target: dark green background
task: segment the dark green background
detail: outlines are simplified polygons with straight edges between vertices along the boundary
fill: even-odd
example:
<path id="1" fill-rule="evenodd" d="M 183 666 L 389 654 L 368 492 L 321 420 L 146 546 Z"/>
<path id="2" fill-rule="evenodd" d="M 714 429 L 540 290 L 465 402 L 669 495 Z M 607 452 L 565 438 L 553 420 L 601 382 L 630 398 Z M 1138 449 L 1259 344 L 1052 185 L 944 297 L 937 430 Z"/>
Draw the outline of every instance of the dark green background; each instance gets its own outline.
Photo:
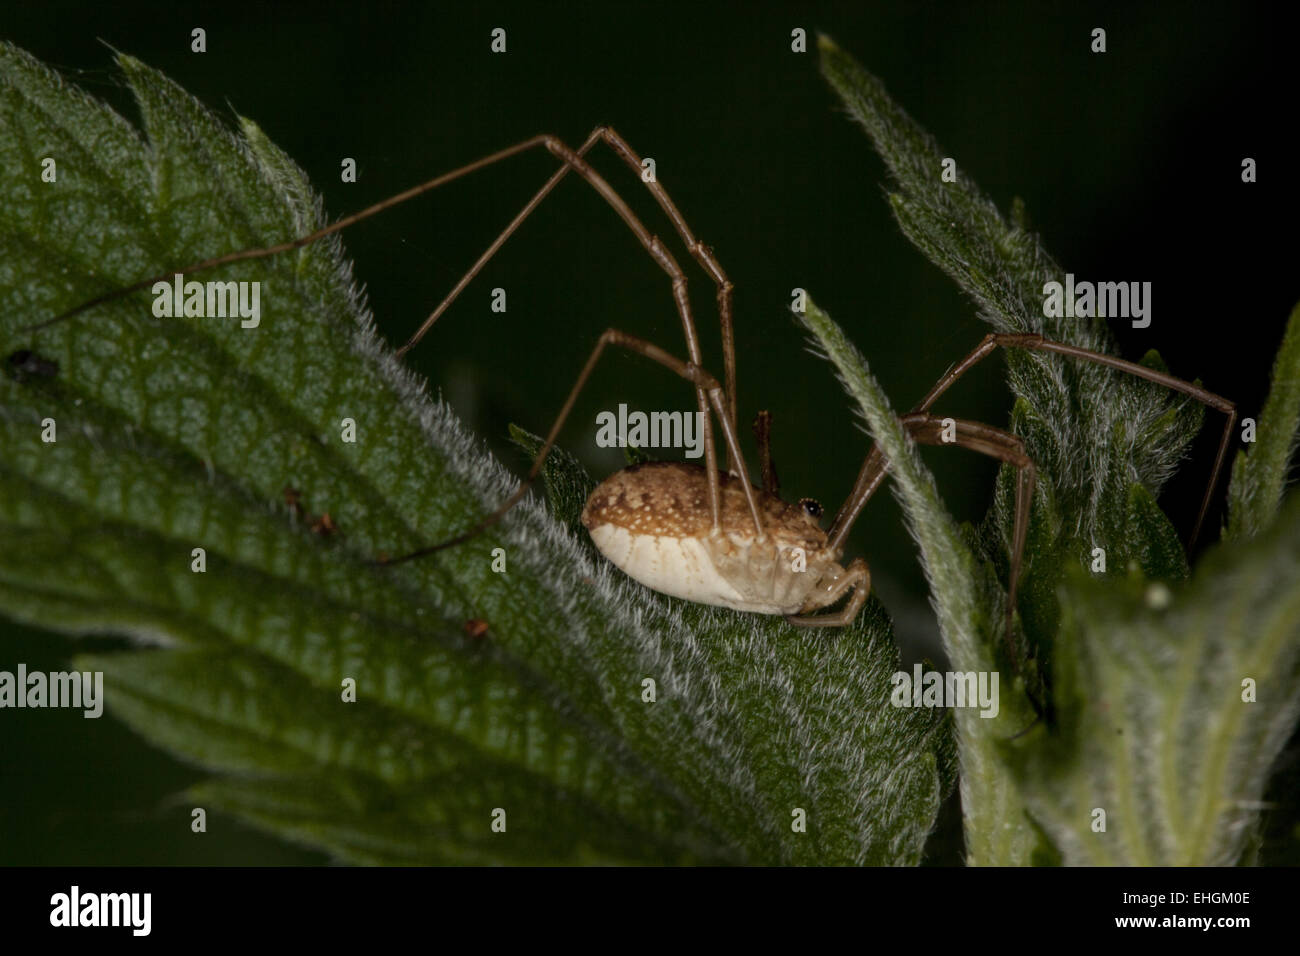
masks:
<path id="1" fill-rule="evenodd" d="M 867 66 L 1004 210 L 1018 194 L 1056 259 L 1082 279 L 1151 280 L 1155 320 L 1148 330 L 1115 329 L 1129 358 L 1157 347 L 1173 370 L 1237 401 L 1245 416 L 1258 412 L 1284 319 L 1296 296 L 1294 169 L 1280 147 L 1295 120 L 1296 84 L 1282 67 L 1282 28 L 1267 8 L 1240 4 L 672 4 L 358 4 L 339 5 L 10 4 L 0 14 L 0 33 L 134 118 L 134 108 L 105 44 L 146 60 L 218 110 L 249 116 L 308 171 L 334 217 L 540 131 L 578 143 L 595 124 L 608 123 L 657 163 L 659 178 L 735 281 L 741 419 L 767 407 L 775 414 L 775 453 L 787 495 L 812 495 L 833 509 L 847 492 L 867 444 L 825 362 L 809 354 L 787 311 L 790 289 L 803 286 L 847 329 L 901 410 L 986 332 L 952 284 L 899 234 L 882 195 L 883 166 L 817 73 L 816 55 L 790 52 L 791 29 L 824 30 Z M 612 325 L 684 352 L 666 280 L 602 201 L 573 176 L 532 218 L 408 360 L 521 472 L 527 464 L 502 441 L 508 422 L 544 432 L 599 332 Z M 78 713 L 7 711 L 0 718 L 0 863 L 277 863 L 321 860 L 216 817 L 203 838 L 189 834 L 187 808 L 170 801 L 198 773 L 149 748 L 110 719 L 84 721 Z M 399 345 L 555 165 L 540 153 L 483 172 L 349 231 L 344 239 L 385 336 Z M 870 561 L 877 590 L 896 617 L 906 657 L 940 653 L 915 552 L 892 499 L 880 495 L 859 523 L 849 549 Z M 693 407 L 689 389 L 641 359 L 619 355 L 606 361 L 561 441 L 601 475 L 620 466 L 619 453 L 594 449 L 594 413 L 624 403 L 647 410 Z M 989 496 L 993 467 L 964 453 L 926 452 L 954 515 L 978 519 Z M 2 665 L 57 670 L 76 649 L 114 641 L 77 641 L 3 624 Z M 1003 424 L 1010 404 L 993 362 L 945 398 L 944 412 Z M 1213 438 L 1208 436 L 1161 503 L 1186 528 L 1206 477 Z M 672 234 L 633 176 L 599 151 L 592 159 L 652 228 Z M 696 269 L 691 285 L 709 364 L 720 374 L 711 283 Z M 1240 184 L 1241 157 L 1257 158 L 1261 183 Z M 1108 29 L 1108 53 L 1088 52 L 1092 27 Z M 339 182 L 343 156 L 358 159 L 359 183 Z M 959 859 L 951 840 L 937 839 L 933 856 L 942 863 Z M 492 287 L 508 289 L 508 313 L 488 310 Z M 508 53 L 489 53 L 489 32 L 507 29 Z M 206 28 L 208 52 L 190 53 L 190 29 Z M 1293 803 L 1276 816 L 1278 836 L 1294 821 Z"/>

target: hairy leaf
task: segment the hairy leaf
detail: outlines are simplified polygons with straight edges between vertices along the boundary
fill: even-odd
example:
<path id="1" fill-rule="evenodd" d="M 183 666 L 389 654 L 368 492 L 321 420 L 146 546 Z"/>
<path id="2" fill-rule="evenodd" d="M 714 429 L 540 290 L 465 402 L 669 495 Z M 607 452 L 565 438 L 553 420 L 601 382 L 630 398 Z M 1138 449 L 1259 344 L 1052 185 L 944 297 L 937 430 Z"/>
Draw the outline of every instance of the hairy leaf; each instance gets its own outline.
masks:
<path id="1" fill-rule="evenodd" d="M 1229 496 L 1229 518 L 1224 536 L 1230 540 L 1257 535 L 1272 521 L 1280 506 L 1300 434 L 1300 303 L 1293 309 L 1274 367 L 1270 394 L 1256 425 L 1257 442 L 1253 448 L 1239 452 L 1234 463 Z"/>
<path id="2" fill-rule="evenodd" d="M 935 609 L 951 663 L 956 671 L 999 675 L 999 711 L 996 717 L 984 717 L 973 707 L 954 708 L 960 746 L 960 770 L 968 862 L 975 864 L 1028 864 L 1040 843 L 1001 764 L 996 744 L 1030 725 L 1033 719 L 1022 689 L 993 647 L 1003 640 L 1002 613 L 1005 597 L 983 576 L 974 555 L 940 499 L 932 477 L 861 356 L 830 317 L 809 300 L 806 311 L 797 315 L 834 365 L 848 393 L 854 398 L 874 440 L 881 446 L 911 531 L 919 543 Z"/>
<path id="3" fill-rule="evenodd" d="M 0 614 L 65 632 L 125 634 L 158 647 L 96 657 L 83 665 L 105 670 L 108 708 L 160 746 L 215 772 L 194 796 L 288 837 L 364 862 L 638 861 L 916 863 L 952 774 L 950 723 L 942 714 L 895 709 L 888 700 L 897 657 L 884 614 L 874 601 L 853 626 L 831 634 L 795 630 L 784 622 L 689 605 L 646 591 L 598 558 L 574 523 L 576 492 L 592 483 L 572 462 L 556 457 L 546 474 L 555 516 L 531 498 L 478 538 L 420 561 L 384 566 L 379 561 L 458 534 L 496 506 L 518 485 L 376 338 L 337 237 L 270 258 L 225 265 L 194 280 L 260 282 L 259 318 L 156 317 L 150 290 L 115 299 L 35 333 L 27 327 L 110 291 L 214 255 L 302 236 L 326 221 L 303 173 L 247 119 L 236 136 L 164 76 L 125 55 L 117 58 L 138 100 L 145 134 L 11 46 L 0 46 L 0 350 L 35 355 L 0 382 Z M 57 158 L 57 182 L 41 181 L 41 158 Z M 498 808 L 506 812 L 506 832 L 490 829 Z"/>
<path id="4" fill-rule="evenodd" d="M 1281 499 L 1300 414 L 1300 325 L 1294 317 L 1275 370 L 1274 391 L 1260 423 L 1260 445 L 1235 463 L 1231 533 L 1236 538 L 1260 535 L 1256 546 L 1221 547 L 1191 578 L 1178 537 L 1154 499 L 1204 417 L 1201 409 L 1145 382 L 1078 361 L 1033 354 L 1008 355 L 1009 380 L 1017 399 L 1011 423 L 1040 469 L 1018 609 L 1026 634 L 1051 676 L 1042 721 L 1020 739 L 994 740 L 980 720 L 958 713 L 959 753 L 970 862 L 1226 864 L 1239 861 L 1254 825 L 1270 767 L 1300 715 L 1300 584 L 1297 580 L 1300 501 L 1266 533 Z M 901 190 L 889 197 L 902 231 L 973 299 L 983 319 L 999 331 L 1028 331 L 1103 353 L 1113 344 L 1103 322 L 1049 317 L 1042 303 L 1046 284 L 1065 275 L 1026 228 L 1023 204 L 1015 203 L 1010 224 L 961 172 L 954 184 L 940 180 L 945 152 L 888 97 L 879 81 L 823 37 L 822 71 L 870 135 Z M 1000 596 L 994 579 L 1006 580 L 1013 510 L 1013 471 L 1002 468 L 992 511 L 973 551 L 962 543 L 861 359 L 825 315 L 813 309 L 804 319 L 835 363 L 887 457 L 921 548 L 950 658 L 958 669 L 994 664 L 988 654 Z M 987 558 L 981 593 L 975 553 Z M 1164 371 L 1158 356 L 1149 352 L 1142 363 Z"/>
<path id="5" fill-rule="evenodd" d="M 1189 583 L 1169 585 L 1134 577 L 1124 586 L 1080 579 L 1068 588 L 1056 670 L 1059 724 L 1016 755 L 1018 780 L 1034 815 L 1050 833 L 1068 864 L 1224 866 L 1238 862 L 1257 822 L 1269 770 L 1300 718 L 1300 498 L 1295 498 L 1272 526 L 1250 542 L 1221 545 L 1200 564 Z"/>
<path id="6" fill-rule="evenodd" d="M 1064 282 L 1066 274 L 1024 224 L 1023 203 L 1010 223 L 973 183 L 957 157 L 957 182 L 942 182 L 943 160 L 952 157 L 887 94 L 882 83 L 823 35 L 820 39 L 821 69 L 850 112 L 868 133 L 899 188 L 888 197 L 902 231 L 929 259 L 945 271 L 974 302 L 980 318 L 999 332 L 1038 332 L 1050 339 L 1107 354 L 1115 350 L 1105 319 L 1046 316 L 1044 305 L 1046 282 Z M 1070 519 L 1061 526 L 1077 549 L 1096 538 L 1108 512 L 1116 511 L 1117 500 L 1100 495 L 1096 475 L 1123 472 L 1140 482 L 1155 494 L 1177 466 L 1205 416 L 1200 405 L 1141 379 L 1073 358 L 1012 349 L 1006 356 L 1009 386 L 1022 404 L 1032 456 L 1051 485 L 1056 508 Z M 1143 361 L 1159 363 L 1154 354 Z"/>

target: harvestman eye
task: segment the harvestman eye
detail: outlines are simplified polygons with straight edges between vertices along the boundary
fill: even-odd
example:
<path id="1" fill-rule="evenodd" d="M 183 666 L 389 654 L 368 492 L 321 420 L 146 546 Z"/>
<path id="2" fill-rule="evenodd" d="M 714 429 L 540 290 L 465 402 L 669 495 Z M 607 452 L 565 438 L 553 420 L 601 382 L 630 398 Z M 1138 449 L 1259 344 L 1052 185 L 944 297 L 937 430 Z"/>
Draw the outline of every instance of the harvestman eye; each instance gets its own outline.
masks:
<path id="1" fill-rule="evenodd" d="M 826 532 L 806 520 L 821 518 L 822 506 L 807 497 L 792 505 L 780 499 L 770 449 L 771 418 L 763 411 L 755 422 L 762 486 L 751 485 L 739 446 L 731 282 L 711 250 L 695 236 L 660 182 L 642 180 L 642 158 L 610 127 L 597 127 L 575 151 L 551 135 L 536 136 L 430 180 L 300 238 L 269 247 L 231 252 L 178 270 L 193 273 L 297 249 L 472 172 L 539 146 L 546 149 L 562 163 L 398 351 L 399 357 L 414 347 L 509 237 L 571 170 L 602 196 L 668 278 L 685 339 L 686 360 L 642 339 L 611 327 L 599 337 L 520 488 L 497 509 L 456 537 L 379 564 L 409 561 L 467 541 L 501 519 L 534 482 L 579 394 L 607 346 L 614 346 L 649 358 L 692 384 L 704 425 L 704 465 L 664 462 L 628 467 L 601 483 L 591 495 L 581 518 L 595 544 L 609 560 L 647 587 L 688 600 L 750 612 L 785 616 L 792 624 L 811 627 L 845 626 L 858 615 L 870 591 L 870 573 L 862 557 L 841 566 L 844 543 L 857 517 L 883 481 L 888 465 L 878 445 L 869 450 L 849 495 Z M 961 376 L 999 347 L 1053 353 L 1115 369 L 1167 387 L 1226 414 L 1227 420 L 1190 542 L 1197 540 L 1225 460 L 1237 411 L 1231 402 L 1182 379 L 1115 357 L 1047 339 L 1036 333 L 994 333 L 987 336 L 898 421 L 916 442 L 938 445 L 960 444 L 1018 469 L 1005 617 L 1008 654 L 1019 667 L 1012 623 L 1037 472 L 1019 437 L 994 426 L 932 415 L 931 407 Z M 685 275 L 676 258 L 584 157 L 597 143 L 608 147 L 649 190 L 693 259 L 715 285 L 722 344 L 723 383 L 704 368 Z M 169 278 L 177 270 L 173 269 L 105 294 L 28 329 L 33 332 Z M 23 352 L 10 357 L 10 363 L 36 375 L 51 373 Z M 723 436 L 727 468 L 719 470 L 712 428 L 714 418 Z"/>

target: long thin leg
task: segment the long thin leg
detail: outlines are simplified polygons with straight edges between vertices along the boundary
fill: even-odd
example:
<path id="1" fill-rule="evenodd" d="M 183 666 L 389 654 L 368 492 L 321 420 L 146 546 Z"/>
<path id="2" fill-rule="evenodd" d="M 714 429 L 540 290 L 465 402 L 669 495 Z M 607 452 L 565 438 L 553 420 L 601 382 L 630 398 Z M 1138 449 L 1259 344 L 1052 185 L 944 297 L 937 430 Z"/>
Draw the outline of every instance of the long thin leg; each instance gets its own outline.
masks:
<path id="1" fill-rule="evenodd" d="M 1018 583 L 1022 566 L 1036 478 L 1036 465 L 1025 451 L 1022 439 L 1008 432 L 984 424 L 952 419 L 956 440 L 946 441 L 944 435 L 945 420 L 924 412 L 912 412 L 899 418 L 917 442 L 933 445 L 952 444 L 972 450 L 1017 467 L 1017 478 L 1012 546 L 1005 611 L 1005 634 L 1013 665 L 1018 669 L 1018 652 L 1014 638 L 1013 614 L 1017 606 Z"/>
<path id="2" fill-rule="evenodd" d="M 688 250 L 715 283 L 724 360 L 724 377 L 726 393 L 728 397 L 728 412 L 733 428 L 737 426 L 736 368 L 734 346 L 734 329 L 732 315 L 732 297 L 733 285 L 708 246 L 698 240 L 665 189 L 656 179 L 645 183 L 666 215 L 670 219 Z M 612 127 L 601 127 L 595 131 L 629 167 L 638 176 L 642 175 L 643 160 Z M 729 452 L 728 469 L 740 476 L 743 462 L 731 460 Z"/>
<path id="3" fill-rule="evenodd" d="M 657 178 L 647 181 L 643 177 L 643 160 L 613 128 L 604 126 L 595 128 L 574 155 L 583 157 L 598 140 L 611 148 L 645 184 L 675 228 L 686 247 L 715 283 L 723 350 L 725 391 L 728 397 L 728 412 L 733 428 L 737 427 L 736 371 L 732 306 L 733 285 L 710 248 L 697 239 L 678 208 Z M 446 310 L 501 246 L 571 168 L 579 168 L 566 158 L 565 163 L 506 227 L 399 351 L 399 356 L 412 348 Z M 728 451 L 728 470 L 740 475 L 739 464 Z"/>
<path id="4" fill-rule="evenodd" d="M 975 451 L 1012 465 L 1018 469 L 1011 555 L 1005 616 L 1005 630 L 1008 648 L 1013 664 L 1018 665 L 1018 652 L 1014 641 L 1013 614 L 1017 604 L 1018 582 L 1022 565 L 1036 479 L 1036 466 L 1025 450 L 1022 439 L 1004 430 L 980 423 L 957 419 L 944 419 L 926 412 L 909 412 L 898 419 L 916 442 L 933 445 L 953 445 Z M 866 500 L 872 495 L 882 482 L 887 470 L 886 460 L 878 448 L 873 447 L 865 462 L 860 482 L 867 489 Z M 792 623 L 809 624 L 819 618 L 791 619 Z M 950 423 L 951 437 L 947 436 Z"/>
<path id="5" fill-rule="evenodd" d="M 653 259 L 670 278 L 674 300 L 683 326 L 690 362 L 700 368 L 703 363 L 697 330 L 687 292 L 687 279 L 677 260 L 655 234 L 651 233 L 616 191 L 581 156 L 555 137 L 545 136 L 540 138 L 547 149 L 563 161 L 566 169 L 571 168 L 599 193 L 633 233 Z M 705 391 L 697 388 L 697 406 L 703 416 L 704 428 L 703 438 L 708 474 L 708 493 L 714 518 L 718 518 L 719 496 L 714 440 Z M 519 225 L 560 178 L 557 173 L 507 227 L 471 271 L 470 277 Z M 399 355 L 413 348 L 427 332 L 449 304 L 463 282 L 423 323 L 399 351 Z M 588 138 L 588 142 L 601 137 L 605 128 L 599 127 Z M 744 461 L 730 456 L 736 453 L 728 446 L 728 461 Z M 728 417 L 733 436 L 736 431 L 734 421 Z"/>
<path id="6" fill-rule="evenodd" d="M 642 159 L 614 129 L 602 126 L 594 129 L 576 152 L 554 137 L 543 137 L 547 149 L 564 161 L 563 165 L 504 229 L 397 353 L 400 357 L 416 345 L 488 261 L 571 168 L 602 195 L 673 281 L 674 294 L 683 323 L 692 363 L 701 364 L 697 335 L 686 296 L 686 279 L 676 261 L 603 178 L 581 158 L 598 140 L 606 143 L 643 181 L 671 222 L 689 251 L 715 283 L 722 339 L 728 414 L 733 430 L 737 430 L 735 381 L 734 332 L 731 306 L 733 285 L 709 248 L 697 239 L 667 192 L 657 180 L 645 181 L 642 177 Z M 727 454 L 728 469 L 739 476 L 743 469 L 743 459 L 734 459 L 729 448 Z M 711 449 L 713 436 L 706 434 L 705 442 Z M 700 395 L 700 411 L 708 412 Z"/>
<path id="7" fill-rule="evenodd" d="M 999 347 L 1011 347 L 1062 354 L 1116 369 L 1164 386 L 1193 398 L 1205 405 L 1225 413 L 1226 421 L 1213 468 L 1188 545 L 1190 550 L 1198 539 L 1225 462 L 1237 413 L 1231 401 L 1182 379 L 1116 357 L 1047 339 L 1037 333 L 992 333 L 985 336 L 972 352 L 949 370 L 914 408 L 913 412 L 924 412 L 967 371 Z M 852 492 L 833 522 L 829 543 L 840 548 L 851 527 L 880 480 L 872 461 L 878 451 L 873 447 L 860 471 Z"/>
<path id="8" fill-rule="evenodd" d="M 597 126 L 576 152 L 552 135 L 536 136 L 435 178 L 349 216 L 304 237 L 269 247 L 239 251 L 197 262 L 179 271 L 192 274 L 240 261 L 263 258 L 300 248 L 453 180 L 537 146 L 544 146 L 564 163 L 520 211 L 405 344 L 398 349 L 399 357 L 414 347 L 472 279 L 571 168 L 578 172 L 613 208 L 671 280 L 674 298 L 683 326 L 691 363 L 702 367 L 702 355 L 686 289 L 686 278 L 675 258 L 645 226 L 607 182 L 581 158 L 598 141 L 604 141 L 640 174 L 640 159 L 613 129 Z M 728 403 L 727 412 L 733 435 L 736 431 L 734 339 L 731 316 L 731 284 L 709 249 L 696 239 L 670 197 L 657 182 L 646 183 L 693 254 L 717 284 L 726 371 Z M 703 390 L 697 388 L 697 407 L 703 416 L 708 492 L 715 526 L 719 516 L 718 485 L 716 459 L 708 399 Z M 149 287 L 174 275 L 175 269 L 99 296 L 52 318 L 28 327 L 31 332 L 73 317 L 93 307 Z M 728 468 L 743 478 L 743 461 L 736 446 L 727 444 Z"/>
<path id="9" fill-rule="evenodd" d="M 666 367 L 708 394 L 711 406 L 720 423 L 728 448 L 739 456 L 737 436 L 727 417 L 726 396 L 719 382 L 706 371 L 692 363 L 685 362 L 651 343 L 615 329 L 607 329 L 598 340 L 570 392 L 524 480 L 516 491 L 497 509 L 469 529 L 455 537 L 393 559 L 383 559 L 379 563 L 391 565 L 408 561 L 463 543 L 495 524 L 521 499 L 538 475 L 579 395 L 607 346 L 617 346 L 644 356 Z M 758 540 L 764 540 L 765 533 L 753 489 L 742 476 L 741 484 L 747 499 Z M 715 508 L 712 517 L 712 534 L 720 533 L 719 513 Z M 717 475 L 714 469 L 713 477 L 716 482 Z"/>
<path id="10" fill-rule="evenodd" d="M 771 495 L 779 496 L 779 480 L 771 452 L 771 429 L 772 417 L 770 411 L 762 410 L 757 415 L 753 423 L 753 429 L 758 449 L 760 472 L 763 490 Z"/>
<path id="11" fill-rule="evenodd" d="M 552 175 L 498 235 L 425 320 L 414 335 L 397 350 L 398 357 L 402 357 L 416 344 L 458 297 L 465 288 L 481 271 L 487 263 L 567 174 L 572 167 L 566 161 Z M 599 128 L 592 132 L 574 154 L 580 157 L 584 155 L 599 141 Z"/>
<path id="12" fill-rule="evenodd" d="M 502 160 L 546 143 L 551 137 L 540 135 L 521 142 L 429 180 L 339 220 L 308 235 L 270 246 L 231 252 L 197 262 L 181 269 L 173 269 L 103 294 L 51 318 L 25 327 L 23 331 L 37 331 L 74 317 L 96 306 L 150 287 L 157 282 L 171 279 L 176 272 L 195 274 L 236 262 L 265 258 L 301 248 L 424 193 Z"/>

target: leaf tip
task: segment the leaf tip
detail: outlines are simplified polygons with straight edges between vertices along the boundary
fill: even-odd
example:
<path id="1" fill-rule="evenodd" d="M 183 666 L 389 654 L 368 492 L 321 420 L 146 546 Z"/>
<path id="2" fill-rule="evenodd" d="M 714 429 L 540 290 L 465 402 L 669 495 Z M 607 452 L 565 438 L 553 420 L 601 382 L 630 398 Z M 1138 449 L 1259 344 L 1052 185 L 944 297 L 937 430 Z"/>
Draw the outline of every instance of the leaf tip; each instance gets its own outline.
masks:
<path id="1" fill-rule="evenodd" d="M 135 57 L 122 51 L 114 50 L 114 59 L 118 66 L 125 72 L 129 74 L 136 74 L 144 71 L 146 67 L 142 61 Z"/>

